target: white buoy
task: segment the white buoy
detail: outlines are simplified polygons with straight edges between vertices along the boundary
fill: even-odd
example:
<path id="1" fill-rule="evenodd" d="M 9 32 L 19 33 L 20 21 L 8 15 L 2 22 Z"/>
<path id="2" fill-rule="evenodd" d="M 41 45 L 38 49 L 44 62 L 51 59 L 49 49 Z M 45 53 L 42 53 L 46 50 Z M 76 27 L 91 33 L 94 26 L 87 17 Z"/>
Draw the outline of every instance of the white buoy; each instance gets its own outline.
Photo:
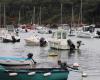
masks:
<path id="1" fill-rule="evenodd" d="M 77 63 L 74 63 L 73 66 L 74 67 L 78 67 L 81 66 Z"/>
<path id="2" fill-rule="evenodd" d="M 49 72 L 47 73 L 42 74 L 45 76 L 50 76 L 52 74 Z"/>
<path id="3" fill-rule="evenodd" d="M 29 72 L 28 75 L 35 75 L 37 73 L 35 72 Z"/>
<path id="4" fill-rule="evenodd" d="M 9 76 L 17 76 L 19 74 L 15 73 L 9 73 Z"/>
<path id="5" fill-rule="evenodd" d="M 82 73 L 82 77 L 87 77 L 88 76 L 87 73 Z"/>

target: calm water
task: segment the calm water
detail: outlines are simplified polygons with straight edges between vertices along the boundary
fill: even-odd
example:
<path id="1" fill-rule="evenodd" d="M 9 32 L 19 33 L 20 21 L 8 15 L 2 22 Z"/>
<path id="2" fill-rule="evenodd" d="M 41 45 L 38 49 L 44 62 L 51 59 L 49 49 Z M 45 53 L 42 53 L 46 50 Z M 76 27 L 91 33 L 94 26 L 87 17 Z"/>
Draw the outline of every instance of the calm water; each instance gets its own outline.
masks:
<path id="1" fill-rule="evenodd" d="M 99 80 L 100 78 L 100 39 L 85 39 L 73 37 L 69 37 L 72 39 L 76 41 L 77 40 L 83 40 L 81 41 L 85 44 L 80 47 L 80 50 L 71 52 L 67 50 L 62 50 L 64 51 L 58 50 L 53 50 L 49 48 L 49 45 L 48 47 L 44 47 L 42 48 L 38 46 L 27 46 L 25 43 L 24 39 L 32 35 L 33 34 L 38 35 L 42 37 L 42 36 L 48 39 L 52 36 L 49 34 L 39 34 L 32 31 L 33 32 L 24 33 L 20 33 L 21 38 L 21 42 L 19 43 L 11 44 L 13 43 L 0 43 L 0 56 L 10 56 L 23 57 L 27 57 L 27 54 L 31 52 L 32 53 L 34 54 L 34 59 L 37 61 L 41 62 L 48 61 L 57 62 L 58 59 L 60 59 L 65 62 L 66 62 L 71 65 L 71 64 L 76 63 L 76 62 L 80 64 L 81 70 L 87 73 L 88 75 L 89 76 L 83 79 L 84 80 L 92 80 L 96 79 Z M 70 71 L 69 79 L 67 80 L 82 80 L 81 75 L 82 74 L 77 72 L 72 71 L 71 73 Z M 55 53 L 59 55 L 54 57 L 47 56 L 51 53 Z"/>

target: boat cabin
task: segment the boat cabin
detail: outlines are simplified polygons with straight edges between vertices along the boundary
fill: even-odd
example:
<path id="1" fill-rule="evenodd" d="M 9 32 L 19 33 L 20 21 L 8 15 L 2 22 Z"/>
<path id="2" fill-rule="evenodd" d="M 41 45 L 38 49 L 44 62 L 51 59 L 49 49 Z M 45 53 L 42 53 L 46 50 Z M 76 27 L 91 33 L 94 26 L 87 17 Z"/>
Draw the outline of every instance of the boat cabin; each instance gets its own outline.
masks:
<path id="1" fill-rule="evenodd" d="M 94 33 L 95 27 L 94 25 L 90 25 L 88 26 L 83 26 L 83 31 L 88 31 L 92 33 L 93 31 Z"/>
<path id="2" fill-rule="evenodd" d="M 59 39 L 66 39 L 67 37 L 67 32 L 63 30 L 58 30 L 60 31 L 53 32 L 52 38 Z"/>

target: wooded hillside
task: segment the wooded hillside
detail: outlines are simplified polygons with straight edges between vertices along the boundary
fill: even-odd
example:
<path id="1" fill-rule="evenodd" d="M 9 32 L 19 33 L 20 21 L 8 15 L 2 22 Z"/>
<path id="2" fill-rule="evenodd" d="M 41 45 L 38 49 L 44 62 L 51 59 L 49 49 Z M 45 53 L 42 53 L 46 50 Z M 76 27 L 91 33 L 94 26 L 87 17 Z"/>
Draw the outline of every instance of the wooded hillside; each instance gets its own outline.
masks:
<path id="1" fill-rule="evenodd" d="M 62 21 L 63 19 L 62 23 L 71 23 L 72 13 L 72 5 L 74 9 L 73 13 L 74 11 L 74 22 L 77 23 L 79 19 L 80 8 L 81 4 L 81 0 L 0 0 L 1 6 L 0 12 L 2 17 L 0 18 L 3 19 L 4 11 L 4 5 L 5 3 L 6 18 L 6 22 L 9 24 L 13 22 L 18 23 L 18 19 L 19 13 L 20 10 L 20 15 L 21 23 L 30 23 L 34 14 L 33 15 L 34 8 L 35 6 L 35 23 L 38 23 L 39 22 L 40 6 L 41 8 L 41 22 L 42 24 L 53 23 L 60 23 L 61 17 L 61 2 L 63 6 L 62 7 Z M 83 1 L 82 7 L 82 11 L 83 23 L 99 23 L 100 21 L 100 0 L 83 0 L 82 3 Z"/>

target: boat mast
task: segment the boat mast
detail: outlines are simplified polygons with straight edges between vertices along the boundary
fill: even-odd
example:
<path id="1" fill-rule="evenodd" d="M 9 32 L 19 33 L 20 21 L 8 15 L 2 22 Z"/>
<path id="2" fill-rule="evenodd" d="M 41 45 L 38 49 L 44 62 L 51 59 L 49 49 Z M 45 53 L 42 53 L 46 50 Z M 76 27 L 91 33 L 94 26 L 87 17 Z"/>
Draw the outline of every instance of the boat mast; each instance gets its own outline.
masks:
<path id="1" fill-rule="evenodd" d="M 0 4 L 0 29 L 1 27 L 1 2 Z"/>
<path id="2" fill-rule="evenodd" d="M 4 5 L 4 28 L 6 28 L 6 19 L 5 8 L 5 3 Z"/>
<path id="3" fill-rule="evenodd" d="M 18 24 L 20 24 L 21 16 L 20 11 L 19 9 L 19 13 Z"/>
<path id="4" fill-rule="evenodd" d="M 82 0 L 81 1 L 80 9 L 78 22 L 78 27 L 80 27 L 80 24 L 81 26 L 83 21 L 82 20 L 82 14 L 83 16 L 82 11 L 83 6 L 82 3 L 83 5 Z"/>
<path id="5" fill-rule="evenodd" d="M 75 26 L 74 25 L 74 14 L 73 3 L 72 5 L 72 16 L 71 23 L 71 27 Z"/>
<path id="6" fill-rule="evenodd" d="M 83 21 L 82 17 L 83 13 L 82 15 L 83 4 L 82 6 L 82 0 L 81 0 L 81 4 L 80 11 L 80 21 L 82 26 L 82 19 Z"/>
<path id="7" fill-rule="evenodd" d="M 35 24 L 35 7 L 34 5 L 33 11 L 32 22 L 32 24 Z"/>
<path id="8" fill-rule="evenodd" d="M 61 26 L 62 24 L 62 10 L 63 4 L 61 2 Z"/>
<path id="9" fill-rule="evenodd" d="M 39 18 L 39 25 L 41 25 L 41 7 L 40 5 L 40 9 Z"/>
<path id="10" fill-rule="evenodd" d="M 73 3 L 72 4 L 72 13 L 71 17 L 72 15 L 71 21 L 70 32 L 71 35 L 71 28 L 74 27 L 74 14 Z"/>

